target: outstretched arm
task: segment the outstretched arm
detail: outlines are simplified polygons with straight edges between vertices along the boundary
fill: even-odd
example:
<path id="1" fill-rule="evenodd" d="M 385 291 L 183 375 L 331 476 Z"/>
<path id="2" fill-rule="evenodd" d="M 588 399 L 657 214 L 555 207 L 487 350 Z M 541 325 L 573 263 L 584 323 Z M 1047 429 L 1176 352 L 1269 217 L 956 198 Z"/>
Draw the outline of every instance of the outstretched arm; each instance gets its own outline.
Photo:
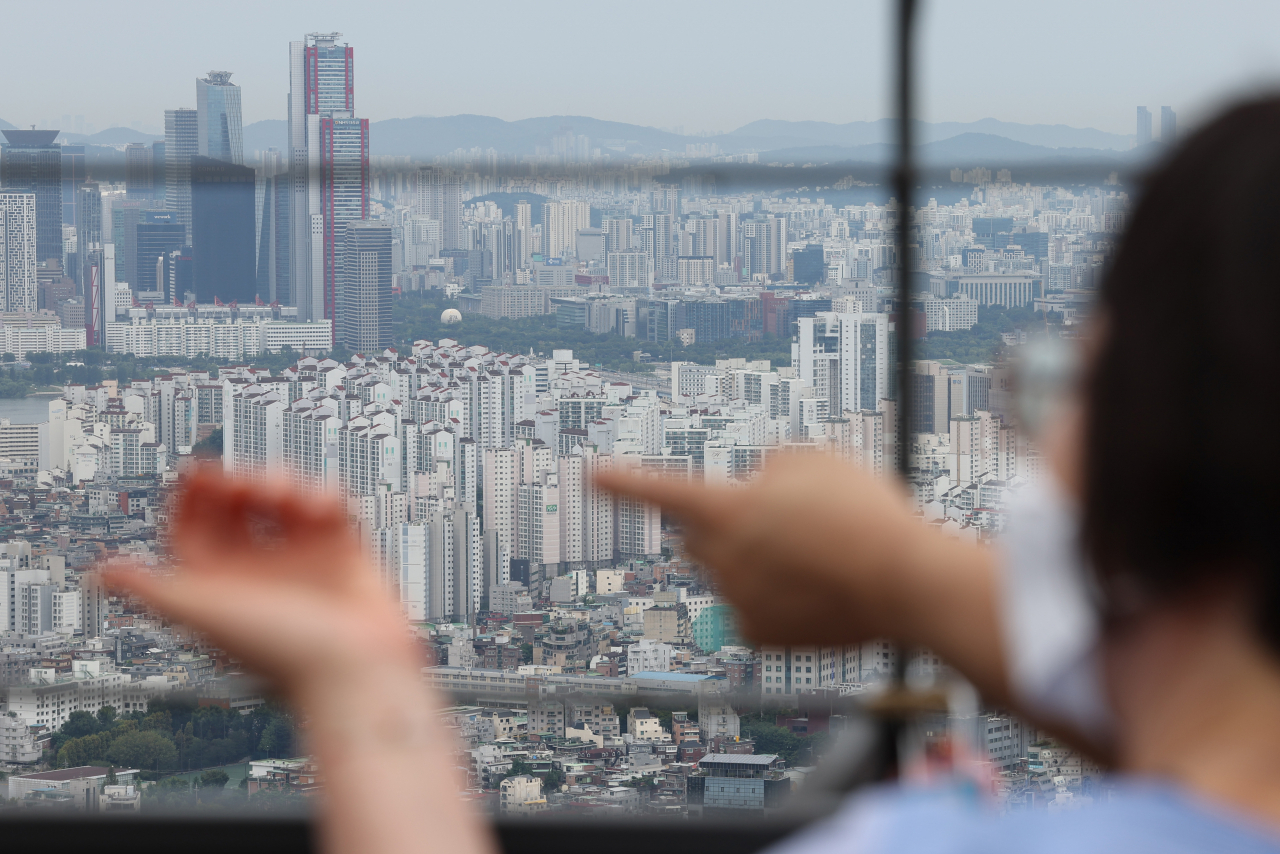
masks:
<path id="1" fill-rule="evenodd" d="M 449 763 L 450 738 L 433 714 L 439 703 L 422 683 L 420 658 L 396 603 L 387 596 L 375 572 L 361 554 L 339 502 L 325 496 L 300 495 L 281 483 L 262 487 L 203 472 L 192 478 L 182 494 L 171 532 L 178 570 L 168 579 L 120 569 L 108 576 L 112 584 L 132 590 L 174 619 L 200 631 L 281 688 L 304 713 L 314 750 L 326 779 L 324 808 L 318 812 L 325 849 L 332 854 L 397 854 L 408 851 L 446 850 L 460 854 L 491 854 L 495 845 L 477 815 L 458 799 L 461 785 Z"/>
<path id="2" fill-rule="evenodd" d="M 934 650 L 967 676 L 990 702 L 1011 706 L 997 611 L 996 567 L 990 551 L 941 536 L 916 520 L 901 489 L 825 454 L 783 455 L 772 460 L 756 482 L 740 488 L 712 487 L 636 475 L 604 474 L 597 481 L 607 489 L 660 505 L 681 523 L 686 551 L 713 571 L 724 594 L 734 606 L 744 631 L 753 641 L 837 645 L 881 637 Z"/>
<path id="3" fill-rule="evenodd" d="M 714 572 L 722 590 L 734 607 L 745 635 L 759 643 L 842 645 L 884 636 L 906 646 L 933 650 L 970 680 L 989 704 L 1014 711 L 1034 725 L 1104 760 L 1110 757 L 1108 745 L 1023 705 L 1011 688 L 1000 616 L 1000 570 L 994 550 L 946 537 L 915 518 L 899 484 L 881 479 L 823 453 L 775 457 L 753 484 L 738 488 L 705 486 L 633 474 L 609 473 L 597 477 L 601 487 L 659 505 L 681 522 L 686 551 Z"/>

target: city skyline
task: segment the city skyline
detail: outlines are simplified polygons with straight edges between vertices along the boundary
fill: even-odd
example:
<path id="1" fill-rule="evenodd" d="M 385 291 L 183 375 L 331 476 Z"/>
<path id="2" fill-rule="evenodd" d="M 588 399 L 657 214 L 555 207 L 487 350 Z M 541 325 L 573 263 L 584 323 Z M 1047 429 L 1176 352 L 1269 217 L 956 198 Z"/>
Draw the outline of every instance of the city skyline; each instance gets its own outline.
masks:
<path id="1" fill-rule="evenodd" d="M 805 18 L 781 19 L 765 31 L 755 25 L 760 7 L 711 3 L 688 10 L 661 2 L 624 21 L 632 41 L 598 37 L 609 21 L 575 22 L 574 15 L 490 16 L 494 44 L 529 44 L 532 49 L 482 51 L 478 63 L 474 41 L 443 39 L 428 52 L 412 51 L 402 25 L 412 22 L 413 11 L 394 2 L 352 14 L 341 5 L 322 4 L 244 9 L 199 24 L 207 37 L 197 41 L 151 40 L 154 51 L 116 56 L 107 72 L 83 65 L 118 34 L 145 38 L 152 27 L 171 32 L 176 22 L 128 14 L 102 18 L 97 26 L 71 34 L 65 62 L 42 66 L 42 76 L 8 95 L 1 118 L 22 128 L 66 115 L 83 116 L 100 130 L 111 125 L 158 127 L 164 109 L 194 105 L 190 83 L 212 68 L 228 68 L 244 91 L 244 123 L 284 118 L 288 71 L 279 49 L 301 30 L 334 29 L 364 49 L 359 67 L 363 115 L 374 121 L 397 117 L 481 114 L 512 121 L 535 116 L 589 114 L 607 120 L 694 132 L 726 132 L 758 119 L 848 121 L 875 120 L 890 114 L 888 44 L 889 23 L 882 7 L 853 9 L 821 3 Z M 1280 29 L 1280 9 L 1254 2 L 1219 4 L 1212 17 L 1195 15 L 1189 2 L 1154 21 L 1141 9 L 1090 2 L 1076 5 L 1070 20 L 1000 0 L 988 0 L 959 9 L 931 5 L 922 18 L 921 117 L 933 121 L 971 121 L 990 116 L 1015 122 L 1063 124 L 1131 135 L 1133 103 L 1172 103 L 1192 124 L 1227 93 L 1280 81 Z M 832 21 L 836 34 L 830 51 L 807 52 L 808 74 L 754 76 L 752 85 L 722 90 L 714 100 L 696 96 L 691 75 L 699 65 L 749 68 L 752 55 L 767 65 L 781 60 L 787 48 L 811 39 L 812 20 Z M 989 22 L 998 19 L 1005 42 L 1024 31 L 1050 58 L 1030 66 L 1015 52 L 954 49 L 992 39 Z M 583 74 L 560 74 L 554 86 L 541 83 L 527 70 L 546 45 L 562 46 Z M 15 63 L 37 62 L 40 40 L 21 37 L 40 23 L 20 6 L 9 17 Z M 709 36 L 692 54 L 660 37 L 675 19 Z M 432 13 L 435 32 L 463 25 L 464 12 L 445 9 Z M 974 87 L 973 80 L 1000 78 L 999 87 Z M 1062 64 L 1052 62 L 1053 47 L 1061 46 Z M 592 69 L 616 69 L 619 74 L 587 73 Z M 1194 68 L 1183 60 L 1194 49 Z M 571 13 L 579 4 L 559 4 Z"/>

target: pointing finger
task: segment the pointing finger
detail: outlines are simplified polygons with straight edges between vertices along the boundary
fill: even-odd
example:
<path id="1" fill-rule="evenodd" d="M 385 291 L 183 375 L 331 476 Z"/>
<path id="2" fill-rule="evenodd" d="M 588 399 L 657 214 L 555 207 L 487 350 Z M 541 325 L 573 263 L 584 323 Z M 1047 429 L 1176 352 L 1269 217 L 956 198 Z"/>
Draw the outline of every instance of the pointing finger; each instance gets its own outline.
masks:
<path id="1" fill-rule="evenodd" d="M 596 475 L 595 480 L 599 486 L 611 492 L 658 505 L 690 523 L 705 524 L 713 523 L 720 515 L 728 490 L 711 488 L 704 485 L 617 472 L 605 472 Z"/>

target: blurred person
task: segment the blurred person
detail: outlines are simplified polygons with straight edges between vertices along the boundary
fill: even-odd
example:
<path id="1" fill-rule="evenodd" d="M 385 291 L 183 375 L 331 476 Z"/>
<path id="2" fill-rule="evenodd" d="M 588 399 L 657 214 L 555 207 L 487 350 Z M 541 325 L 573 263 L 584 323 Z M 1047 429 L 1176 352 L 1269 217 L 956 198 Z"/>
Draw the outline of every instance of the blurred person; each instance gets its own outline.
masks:
<path id="1" fill-rule="evenodd" d="M 1243 104 L 1194 135 L 1152 176 L 1101 293 L 1100 314 L 1077 402 L 1059 421 L 1050 446 L 1056 483 L 1036 506 L 1013 520 L 1005 547 L 985 548 L 944 537 L 915 518 L 901 486 L 813 454 L 778 458 L 748 487 L 717 488 L 614 474 L 599 481 L 611 490 L 659 504 L 682 524 L 687 552 L 712 570 L 748 637 L 757 642 L 837 645 L 881 636 L 935 651 L 972 681 L 986 699 L 1112 758 L 1119 778 L 1114 800 L 1068 813 L 1024 812 L 1001 817 L 951 792 L 882 788 L 855 794 L 837 815 L 781 845 L 788 854 L 828 852 L 1071 851 L 1280 852 L 1280 553 L 1267 523 L 1278 461 L 1266 443 L 1279 408 L 1272 323 L 1280 316 L 1280 279 L 1268 251 L 1280 228 L 1280 100 Z M 409 634 L 348 532 L 336 502 L 202 475 L 190 482 L 176 517 L 173 540 L 182 571 L 167 579 L 118 572 L 115 578 L 276 681 L 303 710 L 329 784 L 320 816 L 327 850 L 379 852 L 441 848 L 464 854 L 486 854 L 495 845 L 478 818 L 461 804 Z M 1027 631 L 1026 608 L 1038 609 L 1048 641 Z"/>

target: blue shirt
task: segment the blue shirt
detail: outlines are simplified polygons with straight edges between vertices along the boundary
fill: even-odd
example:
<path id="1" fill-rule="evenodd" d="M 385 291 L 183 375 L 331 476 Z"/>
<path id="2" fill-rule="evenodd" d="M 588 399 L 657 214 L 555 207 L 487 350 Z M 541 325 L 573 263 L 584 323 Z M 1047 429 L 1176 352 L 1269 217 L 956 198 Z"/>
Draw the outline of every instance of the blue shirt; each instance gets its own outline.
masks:
<path id="1" fill-rule="evenodd" d="M 854 796 L 834 816 L 775 846 L 768 854 L 1040 854 L 1137 854 L 1142 851 L 1163 854 L 1280 854 L 1280 831 L 1169 787 L 1131 783 L 1118 787 L 1109 801 L 1056 812 L 1040 809 L 998 814 L 959 790 L 886 788 Z"/>

